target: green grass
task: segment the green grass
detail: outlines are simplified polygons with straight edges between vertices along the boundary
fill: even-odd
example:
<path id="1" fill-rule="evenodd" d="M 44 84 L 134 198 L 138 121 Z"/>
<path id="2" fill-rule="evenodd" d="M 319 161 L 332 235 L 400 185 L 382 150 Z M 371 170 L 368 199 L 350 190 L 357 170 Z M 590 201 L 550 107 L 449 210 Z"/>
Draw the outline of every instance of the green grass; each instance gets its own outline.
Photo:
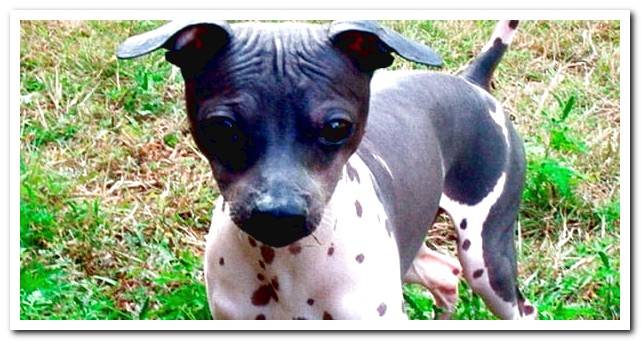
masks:
<path id="1" fill-rule="evenodd" d="M 130 35 L 156 27 L 160 22 L 72 21 L 22 21 L 21 28 L 20 283 L 21 319 L 210 319 L 203 280 L 202 257 L 213 202 L 218 194 L 207 165 L 198 152 L 189 134 L 182 96 L 183 86 L 180 74 L 157 53 L 134 61 L 118 61 L 114 54 L 117 44 Z M 494 91 L 524 139 L 528 159 L 527 178 L 518 231 L 519 278 L 525 295 L 538 307 L 541 319 L 619 319 L 620 256 L 619 141 L 619 23 L 602 21 L 542 21 L 522 23 L 510 50 L 495 73 Z M 487 21 L 384 22 L 385 24 L 438 50 L 445 60 L 444 71 L 453 73 L 461 69 L 488 39 L 495 23 Z M 404 287 L 407 312 L 412 319 L 432 319 L 439 310 L 427 291 L 415 284 Z M 493 319 L 481 299 L 461 282 L 459 301 L 453 319 Z M 427 238 L 432 247 L 454 254 L 453 234 L 446 217 L 442 217 Z M 393 69 L 420 67 L 397 59 Z"/>

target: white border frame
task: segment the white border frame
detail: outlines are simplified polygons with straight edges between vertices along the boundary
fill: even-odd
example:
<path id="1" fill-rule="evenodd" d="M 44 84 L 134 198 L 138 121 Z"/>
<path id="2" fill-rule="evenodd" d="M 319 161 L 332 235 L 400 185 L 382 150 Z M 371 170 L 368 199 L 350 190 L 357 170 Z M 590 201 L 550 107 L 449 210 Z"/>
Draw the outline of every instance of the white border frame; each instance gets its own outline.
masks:
<path id="1" fill-rule="evenodd" d="M 630 53 L 630 11 L 626 10 L 367 10 L 280 10 L 217 10 L 213 11 L 141 10 L 83 10 L 13 11 L 10 15 L 10 60 L 10 119 L 9 174 L 10 208 L 10 329 L 15 330 L 341 330 L 550 330 L 630 330 L 631 324 L 630 260 L 631 232 L 630 210 L 631 206 L 631 172 Z M 620 170 L 621 228 L 620 242 L 621 273 L 620 320 L 558 321 L 371 321 L 44 321 L 20 320 L 19 290 L 20 286 L 19 241 L 19 207 L 20 99 L 19 89 L 20 20 L 122 20 L 174 19 L 189 18 L 260 20 L 271 19 L 288 20 L 335 19 L 420 20 L 470 20 L 493 19 L 548 20 L 621 20 L 620 51 L 620 112 L 621 125 L 620 136 L 621 158 Z"/>

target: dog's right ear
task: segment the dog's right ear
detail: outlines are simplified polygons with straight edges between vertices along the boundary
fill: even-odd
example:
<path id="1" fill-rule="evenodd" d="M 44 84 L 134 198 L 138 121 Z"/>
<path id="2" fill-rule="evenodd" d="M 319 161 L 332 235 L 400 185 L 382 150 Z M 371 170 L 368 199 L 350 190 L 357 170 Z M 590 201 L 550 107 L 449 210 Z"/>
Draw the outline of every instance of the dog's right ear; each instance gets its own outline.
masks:
<path id="1" fill-rule="evenodd" d="M 118 47 L 117 57 L 123 59 L 135 58 L 152 52 L 162 47 L 168 50 L 166 54 L 166 60 L 182 69 L 200 67 L 227 45 L 232 35 L 232 31 L 229 25 L 224 21 L 213 21 L 209 22 L 197 21 L 173 21 L 158 28 L 129 38 Z"/>
<path id="2" fill-rule="evenodd" d="M 396 32 L 379 25 L 376 21 L 363 20 L 359 21 L 334 21 L 329 25 L 328 34 L 332 42 L 352 59 L 362 71 L 371 71 L 391 65 L 394 59 L 391 53 L 394 52 L 406 60 L 430 66 L 442 66 L 442 60 L 436 51 L 424 45 L 408 39 Z"/>

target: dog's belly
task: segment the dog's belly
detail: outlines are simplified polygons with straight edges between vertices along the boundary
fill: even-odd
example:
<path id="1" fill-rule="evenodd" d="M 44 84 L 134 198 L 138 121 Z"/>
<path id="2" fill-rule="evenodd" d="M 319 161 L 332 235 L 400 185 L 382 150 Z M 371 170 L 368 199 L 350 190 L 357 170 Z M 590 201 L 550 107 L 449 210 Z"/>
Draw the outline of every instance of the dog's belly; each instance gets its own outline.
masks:
<path id="1" fill-rule="evenodd" d="M 220 198 L 216 206 L 207 240 L 205 271 L 209 303 L 215 319 L 337 319 L 406 318 L 402 309 L 402 293 L 398 250 L 385 212 L 376 195 L 369 171 L 363 162 L 355 155 L 350 160 L 324 213 L 322 221 L 314 234 L 286 247 L 275 249 L 256 241 L 236 226 L 228 216 L 226 206 Z"/>

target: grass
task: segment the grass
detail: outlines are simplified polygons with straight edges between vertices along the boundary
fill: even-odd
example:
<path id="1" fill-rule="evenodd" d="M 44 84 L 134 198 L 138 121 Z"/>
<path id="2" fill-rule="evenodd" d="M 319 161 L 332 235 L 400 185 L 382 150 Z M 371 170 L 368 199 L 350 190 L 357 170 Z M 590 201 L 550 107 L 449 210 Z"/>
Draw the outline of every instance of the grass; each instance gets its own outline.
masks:
<path id="1" fill-rule="evenodd" d="M 113 51 L 125 37 L 157 26 L 160 22 L 72 21 L 22 21 L 21 26 L 21 108 L 20 203 L 21 319 L 209 319 L 202 270 L 202 255 L 212 207 L 217 191 L 206 162 L 198 153 L 188 131 L 179 73 L 163 60 L 162 52 L 135 61 L 117 61 Z M 496 72 L 494 93 L 502 102 L 525 141 L 528 160 L 528 174 L 518 229 L 519 272 L 524 293 L 538 308 L 541 319 L 619 319 L 620 256 L 619 239 L 619 23 L 610 21 L 543 21 L 522 23 L 511 48 Z M 429 44 L 443 55 L 446 73 L 460 70 L 489 38 L 495 23 L 484 21 L 385 22 L 406 36 Z M 407 311 L 412 319 L 432 319 L 438 310 L 426 290 L 414 285 L 404 287 Z M 493 319 L 482 301 L 461 282 L 459 302 L 454 319 Z M 453 233 L 446 216 L 441 218 L 427 238 L 432 247 L 454 254 Z M 418 67 L 398 60 L 392 68 Z"/>

